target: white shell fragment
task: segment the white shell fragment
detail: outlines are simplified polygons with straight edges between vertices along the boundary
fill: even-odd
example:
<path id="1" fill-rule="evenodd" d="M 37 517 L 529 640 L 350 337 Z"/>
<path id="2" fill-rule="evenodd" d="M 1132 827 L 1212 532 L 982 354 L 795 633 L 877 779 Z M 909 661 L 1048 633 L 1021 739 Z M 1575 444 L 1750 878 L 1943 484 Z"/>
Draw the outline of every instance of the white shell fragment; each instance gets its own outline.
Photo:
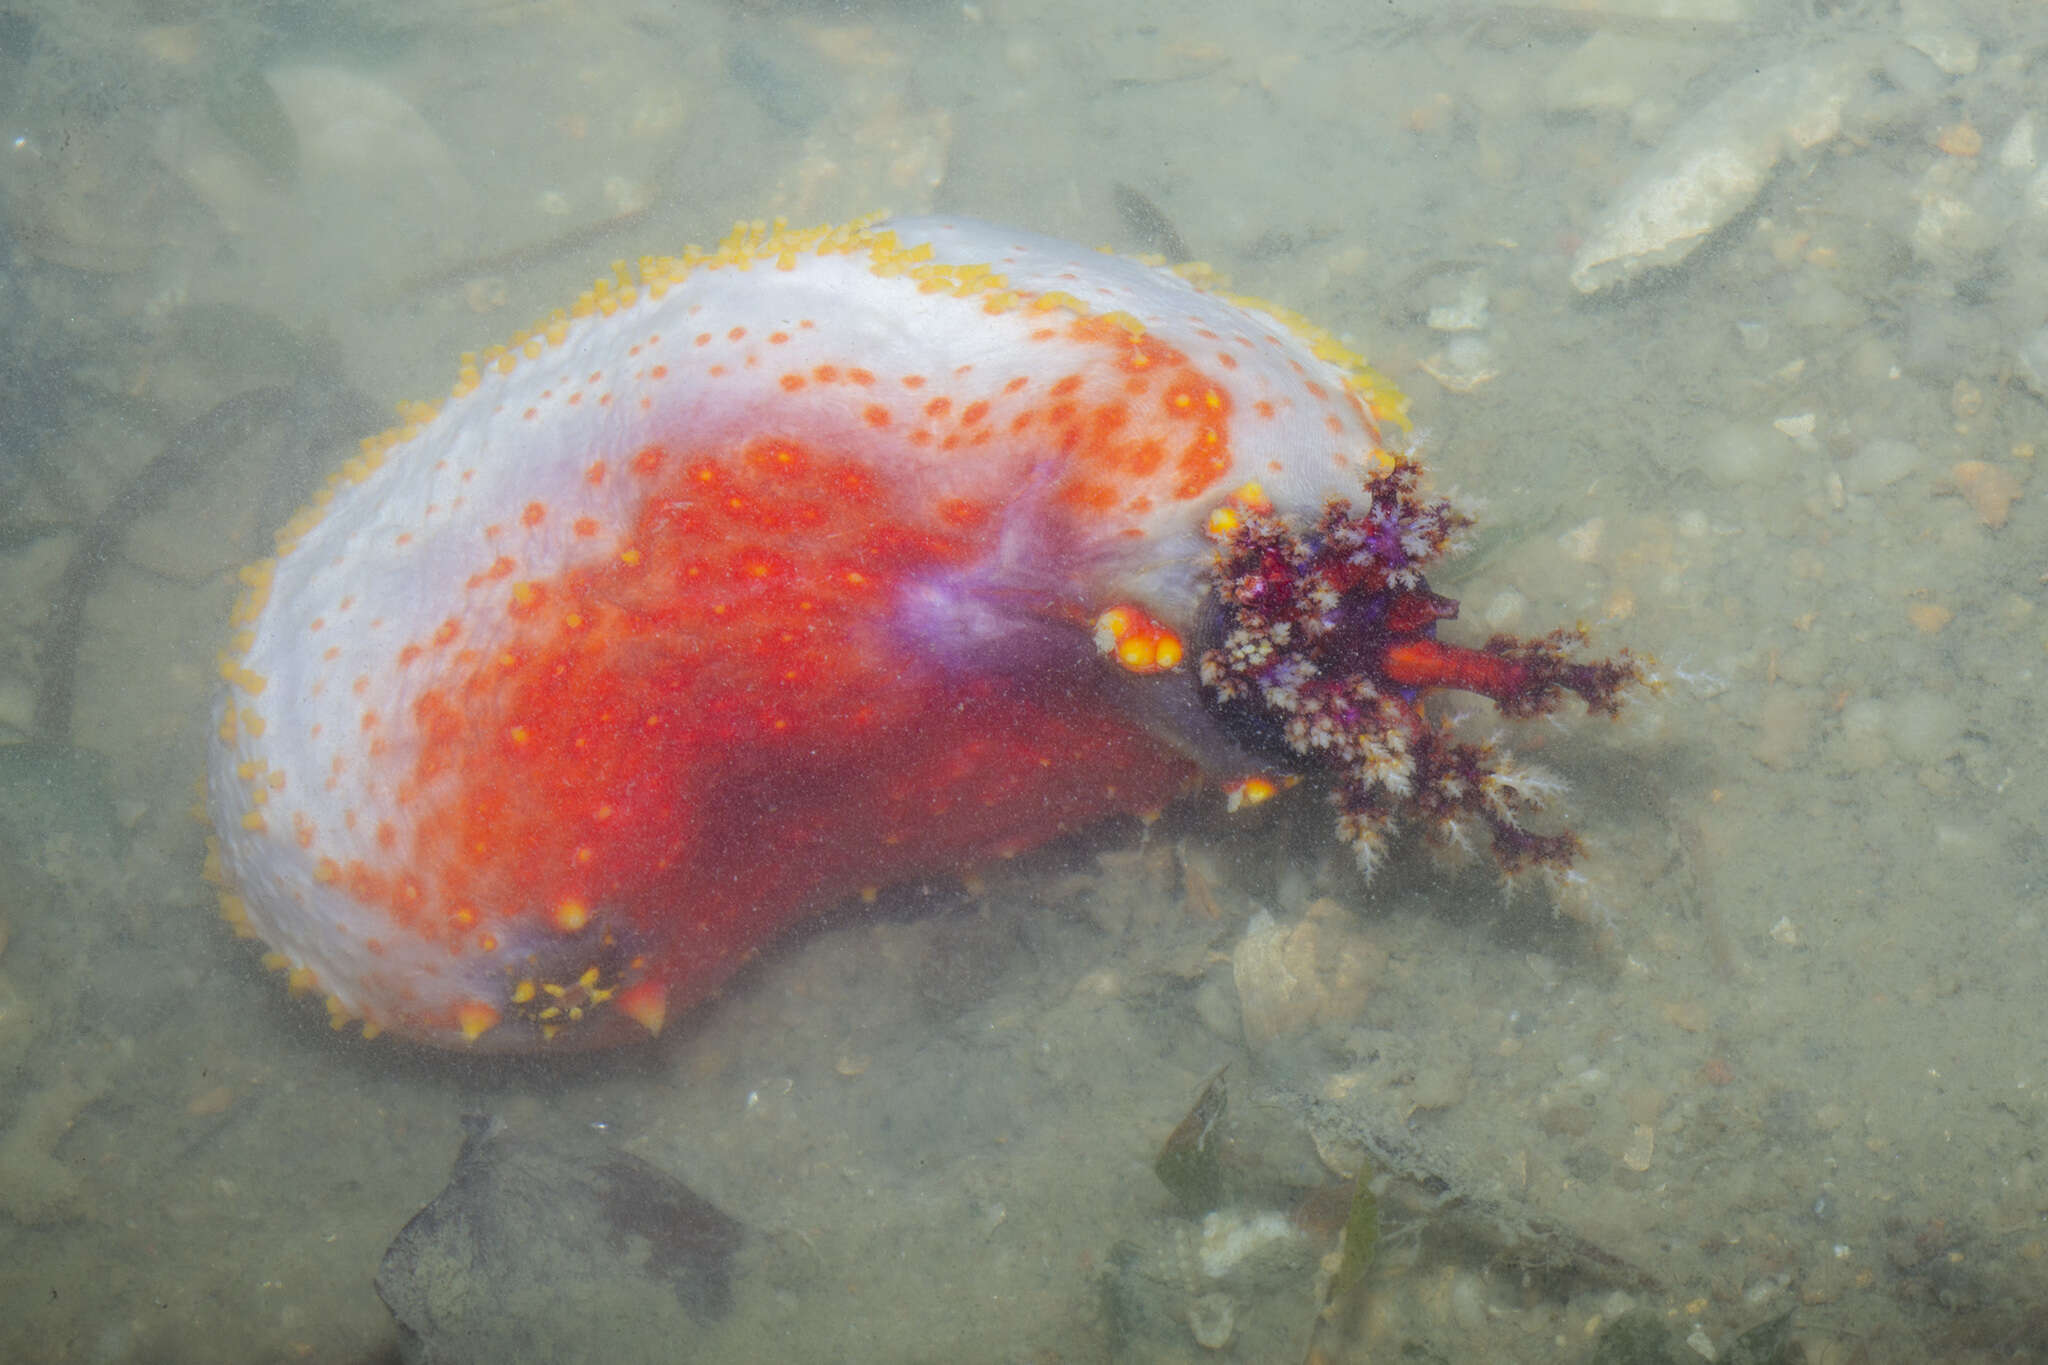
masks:
<path id="1" fill-rule="evenodd" d="M 1387 960 L 1384 952 L 1348 925 L 1349 915 L 1333 900 L 1323 898 L 1309 904 L 1299 922 L 1284 927 L 1263 909 L 1254 915 L 1233 954 L 1233 974 L 1246 1038 L 1255 1048 L 1327 1024 L 1349 1022 L 1360 1012 Z"/>
<path id="2" fill-rule="evenodd" d="M 1676 128 L 1659 150 L 1629 181 L 1593 227 L 1574 260 L 1569 278 L 1580 293 L 1591 294 L 1656 268 L 1675 265 L 1753 201 L 1788 151 L 1822 145 L 1840 134 L 1843 108 L 1863 87 L 1870 67 L 1868 57 L 1848 56 L 1825 61 L 1803 58 L 1772 66 L 1737 83 Z"/>
<path id="3" fill-rule="evenodd" d="M 1655 1131 L 1652 1125 L 1638 1124 L 1633 1127 L 1632 1135 L 1621 1154 L 1621 1162 L 1628 1169 L 1639 1173 L 1647 1171 L 1651 1167 L 1655 1146 Z"/>
<path id="4" fill-rule="evenodd" d="M 1188 1307 L 1188 1322 L 1195 1340 L 1206 1349 L 1220 1351 L 1227 1347 L 1235 1333 L 1235 1303 L 1228 1294 L 1209 1293 L 1193 1298 Z"/>

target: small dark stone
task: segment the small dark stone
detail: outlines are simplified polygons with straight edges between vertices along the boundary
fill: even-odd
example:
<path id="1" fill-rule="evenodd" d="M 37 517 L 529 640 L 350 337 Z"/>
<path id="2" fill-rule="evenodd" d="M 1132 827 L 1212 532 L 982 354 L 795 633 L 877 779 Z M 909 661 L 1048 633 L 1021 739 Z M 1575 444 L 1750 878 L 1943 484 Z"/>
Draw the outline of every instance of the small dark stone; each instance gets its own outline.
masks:
<path id="1" fill-rule="evenodd" d="M 1793 1336 L 1793 1312 L 1789 1310 L 1779 1316 L 1744 1331 L 1729 1346 L 1724 1356 L 1724 1365 L 1804 1365 L 1806 1358 L 1803 1348 Z"/>
<path id="2" fill-rule="evenodd" d="M 1582 1144 L 1575 1147 L 1566 1155 L 1561 1163 L 1568 1174 L 1577 1180 L 1589 1184 L 1605 1181 L 1611 1173 L 1613 1162 L 1606 1152 L 1590 1144 Z"/>
<path id="3" fill-rule="evenodd" d="M 591 1134 L 554 1138 L 508 1136 L 499 1120 L 465 1118 L 467 1135 L 446 1188 L 403 1228 L 384 1256 L 374 1286 L 400 1326 L 404 1359 L 412 1365 L 451 1365 L 518 1360 L 602 1359 L 608 1362 L 688 1360 L 692 1338 L 729 1309 L 732 1262 L 742 1240 L 741 1225 L 665 1172 Z"/>
<path id="4" fill-rule="evenodd" d="M 1689 1355 L 1679 1340 L 1667 1327 L 1658 1313 L 1649 1309 L 1634 1309 L 1620 1316 L 1603 1328 L 1595 1342 L 1591 1357 L 1591 1365 L 1684 1365 Z"/>

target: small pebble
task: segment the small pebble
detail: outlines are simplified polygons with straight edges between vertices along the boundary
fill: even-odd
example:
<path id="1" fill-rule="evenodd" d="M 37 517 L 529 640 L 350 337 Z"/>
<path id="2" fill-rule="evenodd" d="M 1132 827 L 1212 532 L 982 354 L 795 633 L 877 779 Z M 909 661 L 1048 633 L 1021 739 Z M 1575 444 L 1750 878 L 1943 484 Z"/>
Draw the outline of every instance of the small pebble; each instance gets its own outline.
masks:
<path id="1" fill-rule="evenodd" d="M 1982 524 L 1993 529 L 2002 527 L 2008 519 L 2012 503 L 2021 496 L 2021 486 L 2013 472 L 1980 459 L 1957 463 L 1951 470 L 1951 478 Z"/>
<path id="2" fill-rule="evenodd" d="M 1650 1168 L 1655 1146 L 1655 1129 L 1647 1124 L 1634 1125 L 1631 1138 L 1621 1152 L 1620 1159 L 1623 1166 L 1638 1173 L 1645 1172 Z"/>
<path id="3" fill-rule="evenodd" d="M 1944 129 L 1936 137 L 1936 147 L 1947 155 L 1960 158 L 1975 158 L 1981 153 L 1983 144 L 1982 136 L 1973 125 L 1966 122 L 1953 125 Z"/>
<path id="4" fill-rule="evenodd" d="M 2029 111 L 2020 115 L 2014 122 L 2001 145 L 1998 155 L 1999 164 L 2004 169 L 2014 171 L 2031 171 L 2038 163 L 2036 123 L 2033 113 Z"/>
<path id="5" fill-rule="evenodd" d="M 226 1111 L 233 1101 L 234 1093 L 230 1086 L 224 1084 L 215 1087 L 192 1099 L 185 1109 L 189 1116 L 198 1117 L 218 1115 Z"/>
<path id="6" fill-rule="evenodd" d="M 1840 472 L 1848 492 L 1860 494 L 1874 493 L 1907 477 L 1923 464 L 1924 458 L 1919 449 L 1910 442 L 1888 438 L 1879 438 L 1867 442 L 1841 466 Z"/>
<path id="7" fill-rule="evenodd" d="M 1910 695 L 1890 706 L 1891 729 L 1889 738 L 1894 749 L 1904 761 L 1921 766 L 1942 763 L 1955 752 L 1961 740 L 1964 724 L 1960 709 L 1948 698 L 1923 692 Z"/>
<path id="8" fill-rule="evenodd" d="M 1926 634 L 1937 634 L 1953 620 L 1953 613 L 1949 608 L 1931 603 L 1918 603 L 1908 608 L 1907 615 L 1910 622 L 1916 629 Z"/>
<path id="9" fill-rule="evenodd" d="M 1198 1344 L 1207 1349 L 1220 1351 L 1228 1346 L 1235 1333 L 1235 1303 L 1228 1294 L 1213 1292 L 1198 1296 L 1189 1303 L 1188 1316 L 1190 1328 Z"/>
<path id="10" fill-rule="evenodd" d="M 1749 423 L 1734 423 L 1707 439 L 1699 453 L 1696 464 L 1711 482 L 1724 487 L 1743 485 L 1766 486 L 1776 483 L 1788 473 L 1795 449 L 1784 435 L 1769 426 Z"/>

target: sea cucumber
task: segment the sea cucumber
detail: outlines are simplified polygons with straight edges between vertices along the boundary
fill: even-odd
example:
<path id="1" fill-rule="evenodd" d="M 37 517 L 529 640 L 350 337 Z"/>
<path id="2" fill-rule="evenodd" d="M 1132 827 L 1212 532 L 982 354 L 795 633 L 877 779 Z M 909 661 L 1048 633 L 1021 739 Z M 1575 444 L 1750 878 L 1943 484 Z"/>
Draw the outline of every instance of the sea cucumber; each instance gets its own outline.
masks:
<path id="1" fill-rule="evenodd" d="M 602 1044 L 647 1031 L 715 992 L 752 953 L 789 924 L 856 892 L 1021 851 L 1113 813 L 1155 811 L 1203 777 L 1255 801 L 1299 773 L 1333 773 L 1344 829 L 1367 853 L 1418 788 L 1486 778 L 1491 756 L 1437 739 L 1418 702 L 1433 687 L 1475 689 L 1528 713 L 1573 689 L 1604 710 L 1635 666 L 1571 664 L 1565 641 L 1459 650 L 1433 638 L 1454 605 L 1429 594 L 1420 572 L 1463 519 L 1417 493 L 1418 467 L 1381 440 L 1401 397 L 1325 332 L 1181 273 L 973 221 L 913 220 L 804 231 L 745 225 L 716 250 L 641 261 L 503 347 L 464 359 L 451 397 L 368 442 L 243 578 L 207 781 L 223 914 L 343 1022 L 431 1043 L 501 1050 Z M 1576 845 L 1516 835 L 1513 792 L 1478 813 L 1507 863 L 1568 860 Z M 1333 756 L 1302 708 L 1349 728 Z M 1422 807 L 1449 821 L 1457 796 Z"/>

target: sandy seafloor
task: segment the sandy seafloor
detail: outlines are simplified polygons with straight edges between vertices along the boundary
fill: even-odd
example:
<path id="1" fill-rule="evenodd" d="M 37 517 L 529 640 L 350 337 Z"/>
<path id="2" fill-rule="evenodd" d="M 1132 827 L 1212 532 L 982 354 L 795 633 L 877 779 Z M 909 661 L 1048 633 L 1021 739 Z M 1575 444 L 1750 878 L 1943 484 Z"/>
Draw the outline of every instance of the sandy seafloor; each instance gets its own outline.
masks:
<path id="1" fill-rule="evenodd" d="M 444 1183 L 469 1112 L 535 1135 L 594 1131 L 684 1180 L 747 1227 L 724 1319 L 606 1310 L 532 1358 L 623 1361 L 1592 1360 L 1631 1309 L 1667 1327 L 1677 1359 L 1738 1359 L 1737 1335 L 1790 1315 L 1782 1358 L 1826 1362 L 2048 1359 L 2048 926 L 2042 893 L 2048 512 L 2034 467 L 2048 427 L 2048 9 L 2015 0 L 1779 6 L 1756 0 L 1588 0 L 1570 5 L 596 4 L 1 5 L 0 736 L 45 742 L 0 753 L 0 1358 L 100 1362 L 393 1360 L 396 1334 L 370 1283 L 387 1242 Z M 1417 853 L 1363 886 L 1307 791 L 1228 820 L 1208 801 L 991 870 L 976 887 L 913 888 L 784 947 L 646 1049 L 544 1067 L 429 1055 L 328 1030 L 213 915 L 190 805 L 234 569 L 364 427 L 345 395 L 389 405 L 446 389 L 457 353 L 505 337 L 620 258 L 718 237 L 733 219 L 937 208 L 1153 251 L 1131 191 L 1242 289 L 1290 304 L 1348 338 L 1409 392 L 1435 476 L 1482 512 L 1481 550 L 1436 580 L 1466 603 L 1458 638 L 1584 619 L 1600 644 L 1654 654 L 1667 686 L 1621 719 L 1527 726 L 1512 742 L 1570 779 L 1598 907 L 1582 920 Z M 69 734 L 34 735 L 62 569 L 86 526 L 187 422 L 256 385 L 298 386 L 293 420 L 201 458 L 114 541 L 85 615 Z M 1691 140 L 1749 155 L 1755 192 L 1684 186 L 1719 231 L 1680 264 L 1584 297 L 1571 267 L 1635 175 Z M 1315 1330 L 1318 1263 L 1334 1246 L 1327 1195 L 1366 1147 L 1382 1152 L 1382 1246 L 1349 1324 Z M 1228 1064 L 1224 1211 L 1209 1225 L 1178 1211 L 1150 1164 L 1210 1073 Z M 1840 75 L 1839 127 L 1715 100 L 1778 65 Z"/>

